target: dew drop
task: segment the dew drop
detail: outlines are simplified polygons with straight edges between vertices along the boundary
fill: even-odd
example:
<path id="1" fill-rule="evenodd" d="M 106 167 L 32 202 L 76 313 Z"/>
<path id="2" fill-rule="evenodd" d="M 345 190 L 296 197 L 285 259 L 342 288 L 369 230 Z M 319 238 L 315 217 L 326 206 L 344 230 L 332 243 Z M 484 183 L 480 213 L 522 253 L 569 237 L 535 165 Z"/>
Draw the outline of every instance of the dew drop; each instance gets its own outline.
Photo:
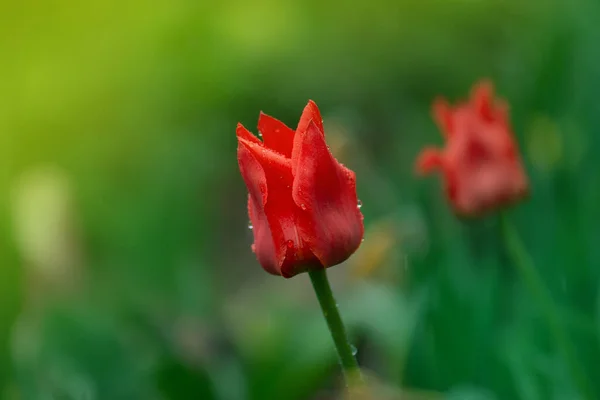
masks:
<path id="1" fill-rule="evenodd" d="M 253 228 L 253 226 L 251 222 L 249 222 L 248 225 L 248 229 L 252 230 Z"/>
<path id="2" fill-rule="evenodd" d="M 361 243 L 365 241 L 364 236 L 361 240 Z"/>
<path id="3" fill-rule="evenodd" d="M 286 246 L 291 249 L 292 248 L 294 247 L 294 242 L 291 240 L 289 240 L 286 242 Z"/>
<path id="4" fill-rule="evenodd" d="M 354 345 L 350 345 L 353 357 L 354 356 L 356 356 L 358 352 L 358 350 Z"/>
<path id="5" fill-rule="evenodd" d="M 263 137 L 262 132 L 261 134 L 259 131 L 258 136 L 262 138 Z"/>
<path id="6" fill-rule="evenodd" d="M 307 207 L 305 207 L 307 206 L 303 203 L 302 202 L 300 206 L 302 210 L 306 210 Z"/>
<path id="7" fill-rule="evenodd" d="M 252 244 L 251 247 L 252 252 L 255 253 L 256 253 L 256 245 L 254 244 Z"/>
<path id="8" fill-rule="evenodd" d="M 280 131 L 280 129 L 275 129 L 275 133 L 279 133 Z"/>
<path id="9" fill-rule="evenodd" d="M 357 207 L 359 210 L 362 206 L 362 202 L 359 198 L 358 200 Z"/>

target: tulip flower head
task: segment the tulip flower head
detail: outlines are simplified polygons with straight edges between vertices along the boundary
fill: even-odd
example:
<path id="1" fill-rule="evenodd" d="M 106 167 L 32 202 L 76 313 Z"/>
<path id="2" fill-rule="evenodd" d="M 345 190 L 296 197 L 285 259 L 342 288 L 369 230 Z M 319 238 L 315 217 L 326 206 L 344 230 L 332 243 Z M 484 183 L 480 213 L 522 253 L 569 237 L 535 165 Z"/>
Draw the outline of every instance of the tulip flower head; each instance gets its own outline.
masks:
<path id="1" fill-rule="evenodd" d="M 423 175 L 439 170 L 442 174 L 447 198 L 457 214 L 465 216 L 478 216 L 519 201 L 527 195 L 529 185 L 509 121 L 507 105 L 501 101 L 494 101 L 492 84 L 483 80 L 473 88 L 470 100 L 452 107 L 443 99 L 435 100 L 433 107 L 434 117 L 446 140 L 446 146 L 442 149 L 427 148 L 422 151 L 416 163 L 417 172 Z"/>
<path id="2" fill-rule="evenodd" d="M 354 253 L 361 243 L 364 231 L 363 218 L 358 206 L 355 174 L 335 159 L 326 144 L 320 111 L 314 102 L 310 101 L 303 112 L 296 130 L 290 128 L 280 121 L 261 112 L 259 116 L 258 129 L 262 137 L 262 141 L 252 134 L 241 124 L 237 125 L 238 150 L 237 155 L 241 174 L 249 193 L 248 202 L 248 212 L 253 229 L 254 241 L 252 248 L 262 266 L 267 272 L 287 278 L 314 269 L 322 269 L 341 263 Z"/>

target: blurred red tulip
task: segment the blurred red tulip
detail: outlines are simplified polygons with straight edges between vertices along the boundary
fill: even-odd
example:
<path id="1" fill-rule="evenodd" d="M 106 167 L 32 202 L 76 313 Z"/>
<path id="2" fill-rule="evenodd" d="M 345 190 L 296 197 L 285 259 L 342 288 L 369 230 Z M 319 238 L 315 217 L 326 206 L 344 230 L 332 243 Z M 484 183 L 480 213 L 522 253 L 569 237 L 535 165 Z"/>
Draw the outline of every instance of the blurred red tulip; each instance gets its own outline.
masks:
<path id="1" fill-rule="evenodd" d="M 445 181 L 445 190 L 450 203 L 458 214 L 466 216 L 477 216 L 517 202 L 527 195 L 529 185 L 509 121 L 507 105 L 501 101 L 494 101 L 492 83 L 483 80 L 473 88 L 470 100 L 452 107 L 444 99 L 438 99 L 434 102 L 433 109 L 434 116 L 447 142 L 444 149 L 427 148 L 422 151 L 416 163 L 418 173 L 425 175 L 435 170 L 441 170 Z"/>
<path id="2" fill-rule="evenodd" d="M 259 115 L 258 129 L 263 137 L 262 142 L 239 123 L 237 127 L 238 149 L 238 161 L 241 173 L 249 192 L 248 209 L 254 236 L 253 249 L 260 263 L 267 272 L 288 278 L 305 271 L 329 267 L 344 262 L 359 246 L 363 236 L 363 217 L 359 209 L 356 191 L 355 174 L 337 161 L 332 155 L 325 141 L 322 119 L 318 107 L 310 100 L 303 112 L 295 132 L 280 121 L 263 113 Z"/>

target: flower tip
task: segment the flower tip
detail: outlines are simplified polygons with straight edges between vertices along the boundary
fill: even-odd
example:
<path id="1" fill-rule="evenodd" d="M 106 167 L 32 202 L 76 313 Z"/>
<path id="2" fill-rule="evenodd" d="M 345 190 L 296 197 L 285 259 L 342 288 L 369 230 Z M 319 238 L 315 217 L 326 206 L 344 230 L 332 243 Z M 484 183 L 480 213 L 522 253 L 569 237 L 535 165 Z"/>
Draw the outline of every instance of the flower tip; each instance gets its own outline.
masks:
<path id="1" fill-rule="evenodd" d="M 236 127 L 236 135 L 238 139 L 238 141 L 245 141 L 257 144 L 262 144 L 260 140 L 255 136 L 240 123 L 238 122 L 237 126 Z"/>
<path id="2" fill-rule="evenodd" d="M 494 95 L 495 90 L 494 85 L 491 79 L 487 78 L 483 78 L 474 85 L 471 93 L 471 97 L 473 101 L 478 102 L 490 102 Z"/>
<path id="3" fill-rule="evenodd" d="M 482 78 L 477 82 L 476 87 L 483 89 L 485 89 L 491 92 L 495 91 L 494 90 L 494 84 L 491 78 Z"/>
<path id="4" fill-rule="evenodd" d="M 495 118 L 497 113 L 494 98 L 494 85 L 490 79 L 484 78 L 474 85 L 471 94 L 471 103 L 475 108 L 479 114 L 487 120 L 491 120 Z M 502 115 L 500 110 L 500 116 Z"/>
<path id="5" fill-rule="evenodd" d="M 248 132 L 247 131 L 245 127 L 239 122 L 238 122 L 236 126 L 236 135 L 238 138 L 244 138 Z"/>
<path id="6" fill-rule="evenodd" d="M 438 96 L 434 98 L 432 105 L 432 111 L 433 114 L 435 118 L 444 117 L 450 112 L 450 106 L 447 100 L 440 96 Z"/>
<path id="7" fill-rule="evenodd" d="M 314 120 L 315 119 L 310 119 L 307 126 L 307 130 L 314 130 L 312 129 L 319 131 L 319 127 L 318 126 Z"/>
<path id="8" fill-rule="evenodd" d="M 269 116 L 261 110 L 260 112 L 259 110 L 259 116 L 258 120 L 257 127 L 259 134 L 260 135 L 264 135 L 263 129 L 264 131 L 265 129 L 266 122 L 269 118 Z M 263 139 L 264 141 L 264 136 Z"/>
<path id="9" fill-rule="evenodd" d="M 446 99 L 442 97 L 436 97 L 433 102 L 432 107 L 432 114 L 434 119 L 439 127 L 442 131 L 445 136 L 449 136 L 452 129 L 452 110 L 450 105 Z"/>
<path id="10" fill-rule="evenodd" d="M 431 148 L 427 148 L 422 151 L 420 155 L 419 155 L 415 164 L 415 168 L 417 175 L 423 176 L 428 174 L 434 170 L 442 166 L 442 158 L 440 152 L 436 149 Z"/>
<path id="11" fill-rule="evenodd" d="M 319 108 L 313 100 L 309 100 L 302 113 L 296 132 L 299 132 L 302 136 L 302 132 L 306 130 L 308 126 L 308 121 L 313 120 L 320 131 L 324 134 L 323 123 L 322 117 Z"/>
<path id="12" fill-rule="evenodd" d="M 265 113 L 261 110 L 259 113 L 258 126 L 259 131 L 261 131 L 261 129 L 267 130 L 271 130 L 271 125 L 273 125 L 273 123 L 279 123 L 280 121 L 273 117 Z M 260 132 L 264 135 L 265 132 Z"/>
<path id="13" fill-rule="evenodd" d="M 316 102 L 311 99 L 309 99 L 304 111 L 308 111 L 310 116 L 314 119 L 317 118 L 321 119 L 319 107 L 317 106 Z"/>

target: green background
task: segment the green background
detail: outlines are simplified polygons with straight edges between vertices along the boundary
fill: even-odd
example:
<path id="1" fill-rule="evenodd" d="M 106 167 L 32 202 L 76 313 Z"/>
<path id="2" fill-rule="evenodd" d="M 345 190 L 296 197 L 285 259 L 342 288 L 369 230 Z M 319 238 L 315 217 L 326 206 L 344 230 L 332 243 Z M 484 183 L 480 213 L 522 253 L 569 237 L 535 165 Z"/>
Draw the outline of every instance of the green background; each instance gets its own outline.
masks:
<path id="1" fill-rule="evenodd" d="M 446 0 L 339 2 L 222 1 L 123 1 L 26 0 L 0 3 L 0 399 L 157 399 L 257 400 L 332 399 L 339 394 L 340 376 L 332 344 L 306 274 L 287 280 L 266 274 L 251 254 L 245 190 L 236 161 L 235 123 L 254 129 L 260 109 L 294 127 L 308 98 L 316 101 L 324 115 L 327 140 L 337 158 L 355 171 L 367 231 L 362 248 L 346 263 L 328 270 L 343 314 L 367 374 L 396 398 L 401 390 L 413 399 L 500 400 L 582 399 L 571 369 L 556 344 L 538 303 L 506 253 L 496 216 L 464 223 L 454 218 L 441 194 L 439 179 L 414 177 L 414 160 L 423 146 L 443 144 L 430 115 L 430 104 L 437 94 L 454 101 L 467 96 L 472 85 L 481 78 L 493 79 L 499 95 L 511 104 L 511 117 L 532 183 L 530 199 L 509 212 L 556 305 L 554 310 L 596 398 L 600 398 L 599 286 L 600 270 L 600 101 L 600 4 L 593 0 Z"/>

